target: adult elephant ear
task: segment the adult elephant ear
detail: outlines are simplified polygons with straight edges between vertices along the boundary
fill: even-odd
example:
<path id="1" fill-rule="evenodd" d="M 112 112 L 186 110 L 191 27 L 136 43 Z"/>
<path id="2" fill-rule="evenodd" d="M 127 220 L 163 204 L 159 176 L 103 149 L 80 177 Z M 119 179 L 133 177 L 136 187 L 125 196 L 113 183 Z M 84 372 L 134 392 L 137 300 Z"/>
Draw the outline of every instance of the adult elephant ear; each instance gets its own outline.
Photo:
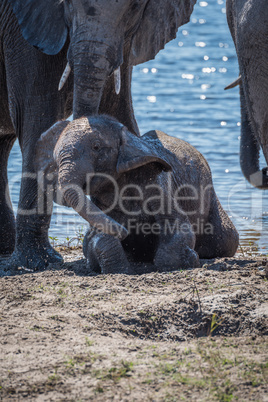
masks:
<path id="1" fill-rule="evenodd" d="M 142 20 L 132 42 L 132 50 L 130 54 L 130 62 L 133 66 L 153 59 L 160 50 L 164 48 L 165 44 L 175 38 L 178 28 L 189 21 L 196 0 L 149 0 L 143 14 Z"/>
<path id="2" fill-rule="evenodd" d="M 59 0 L 9 0 L 21 28 L 23 37 L 32 45 L 49 55 L 55 55 L 62 49 L 66 41 L 68 31 L 64 18 L 64 2 Z"/>
<path id="3" fill-rule="evenodd" d="M 135 136 L 131 133 L 124 127 L 121 134 L 121 144 L 119 150 L 117 165 L 117 172 L 121 174 L 154 162 L 158 163 L 162 166 L 163 170 L 168 171 L 173 170 L 169 163 L 159 156 L 156 151 L 151 147 L 141 138 Z"/>

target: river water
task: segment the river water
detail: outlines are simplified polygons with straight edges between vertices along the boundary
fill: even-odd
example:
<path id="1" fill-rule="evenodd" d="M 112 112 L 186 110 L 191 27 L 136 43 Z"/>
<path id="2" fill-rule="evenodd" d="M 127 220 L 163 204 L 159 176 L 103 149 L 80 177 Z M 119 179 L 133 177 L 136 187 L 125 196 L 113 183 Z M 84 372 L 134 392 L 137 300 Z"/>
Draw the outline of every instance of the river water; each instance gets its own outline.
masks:
<path id="1" fill-rule="evenodd" d="M 159 129 L 169 134 L 184 139 L 196 147 L 207 159 L 211 167 L 215 189 L 221 202 L 236 226 L 240 234 L 240 241 L 243 246 L 255 246 L 260 253 L 268 253 L 268 191 L 262 191 L 252 188 L 243 178 L 239 164 L 240 120 L 239 97 L 238 88 L 224 92 L 224 87 L 238 77 L 238 66 L 235 51 L 227 25 L 226 19 L 225 0 L 208 0 L 198 2 L 192 15 L 190 23 L 180 28 L 176 39 L 171 42 L 151 61 L 134 68 L 132 89 L 135 113 L 141 133 L 154 129 Z M 49 234 L 56 242 L 63 242 L 67 237 L 72 238 L 79 232 L 86 230 L 86 223 L 73 210 L 55 205 Z M 12 151 L 9 162 L 9 175 L 12 199 L 16 211 L 18 201 L 21 164 L 21 155 L 17 142 Z"/>

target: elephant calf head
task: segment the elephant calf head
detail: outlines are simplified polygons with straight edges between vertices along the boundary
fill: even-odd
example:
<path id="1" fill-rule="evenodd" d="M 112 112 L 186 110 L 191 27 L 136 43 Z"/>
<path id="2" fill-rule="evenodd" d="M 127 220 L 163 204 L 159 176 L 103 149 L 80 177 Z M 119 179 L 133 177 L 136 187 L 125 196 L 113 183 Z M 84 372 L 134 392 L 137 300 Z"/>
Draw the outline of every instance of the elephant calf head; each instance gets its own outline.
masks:
<path id="1" fill-rule="evenodd" d="M 160 163 L 164 169 L 171 169 L 170 165 L 162 159 L 143 141 L 132 134 L 120 123 L 115 119 L 105 116 L 92 116 L 78 119 L 71 122 L 65 121 L 58 122 L 42 135 L 37 143 L 36 158 L 36 168 L 38 172 L 39 182 L 45 184 L 50 183 L 55 195 L 54 199 L 57 203 L 70 206 L 93 226 L 105 233 L 124 239 L 128 234 L 125 228 L 103 213 L 86 195 L 94 195 L 109 182 L 116 184 L 117 177 L 132 170 L 153 162 Z"/>

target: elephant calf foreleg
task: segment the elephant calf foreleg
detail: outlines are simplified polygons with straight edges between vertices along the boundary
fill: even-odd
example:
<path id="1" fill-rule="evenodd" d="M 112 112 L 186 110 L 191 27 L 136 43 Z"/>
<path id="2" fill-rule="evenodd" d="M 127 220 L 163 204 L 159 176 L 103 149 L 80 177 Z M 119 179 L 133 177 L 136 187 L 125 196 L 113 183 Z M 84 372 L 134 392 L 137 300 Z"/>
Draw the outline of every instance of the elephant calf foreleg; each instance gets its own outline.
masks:
<path id="1" fill-rule="evenodd" d="M 112 236 L 102 233 L 96 233 L 94 229 L 90 229 L 85 236 L 83 247 L 83 251 L 85 256 L 87 260 L 87 266 L 89 270 L 97 272 L 104 274 L 135 274 L 134 270 L 131 268 L 121 244 L 120 240 Z"/>

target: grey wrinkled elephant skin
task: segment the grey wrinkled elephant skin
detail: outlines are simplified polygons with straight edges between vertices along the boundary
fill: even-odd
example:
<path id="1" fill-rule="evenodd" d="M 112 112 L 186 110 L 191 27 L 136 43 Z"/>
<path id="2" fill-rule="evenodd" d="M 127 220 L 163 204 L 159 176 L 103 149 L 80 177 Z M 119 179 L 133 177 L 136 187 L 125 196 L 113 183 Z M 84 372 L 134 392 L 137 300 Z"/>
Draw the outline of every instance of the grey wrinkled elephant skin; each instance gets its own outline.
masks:
<path id="1" fill-rule="evenodd" d="M 268 87 L 268 71 L 267 67 L 268 61 L 268 0 L 226 0 L 227 18 L 230 30 L 236 49 L 241 77 L 240 91 L 241 113 L 241 132 L 240 155 L 240 163 L 242 171 L 247 180 L 254 186 L 261 189 L 268 189 L 268 167 L 261 169 L 259 163 L 260 149 L 262 150 L 268 166 L 268 115 L 267 109 Z"/>
<path id="2" fill-rule="evenodd" d="M 167 135 L 159 131 L 151 131 L 140 137 L 135 136 L 124 126 L 113 118 L 105 116 L 94 116 L 75 120 L 71 122 L 60 122 L 42 135 L 37 145 L 36 164 L 42 178 L 53 176 L 54 184 L 53 193 L 64 203 L 74 208 L 91 226 L 85 237 L 83 249 L 88 262 L 88 267 L 92 272 L 113 273 L 134 273 L 131 262 L 152 264 L 159 272 L 199 266 L 199 258 L 229 257 L 235 254 L 238 244 L 238 233 L 220 203 L 214 191 L 210 169 L 204 157 L 193 147 L 185 141 Z M 91 195 L 91 202 L 85 195 Z"/>
<path id="3" fill-rule="evenodd" d="M 36 143 L 42 133 L 58 121 L 66 118 L 73 113 L 75 118 L 100 113 L 112 115 L 124 124 L 134 135 L 140 135 L 133 111 L 131 92 L 131 79 L 133 66 L 151 59 L 171 40 L 175 38 L 178 27 L 188 22 L 196 0 L 0 0 L 0 198 L 0 255 L 14 253 L 9 261 L 12 266 L 23 266 L 34 269 L 43 268 L 50 263 L 61 261 L 61 257 L 51 246 L 48 239 L 48 231 L 52 210 L 41 208 L 38 204 L 38 188 L 33 160 Z M 7 162 L 9 153 L 16 138 L 18 138 L 23 157 L 22 178 L 18 213 L 15 221 L 9 195 L 7 175 Z"/>

